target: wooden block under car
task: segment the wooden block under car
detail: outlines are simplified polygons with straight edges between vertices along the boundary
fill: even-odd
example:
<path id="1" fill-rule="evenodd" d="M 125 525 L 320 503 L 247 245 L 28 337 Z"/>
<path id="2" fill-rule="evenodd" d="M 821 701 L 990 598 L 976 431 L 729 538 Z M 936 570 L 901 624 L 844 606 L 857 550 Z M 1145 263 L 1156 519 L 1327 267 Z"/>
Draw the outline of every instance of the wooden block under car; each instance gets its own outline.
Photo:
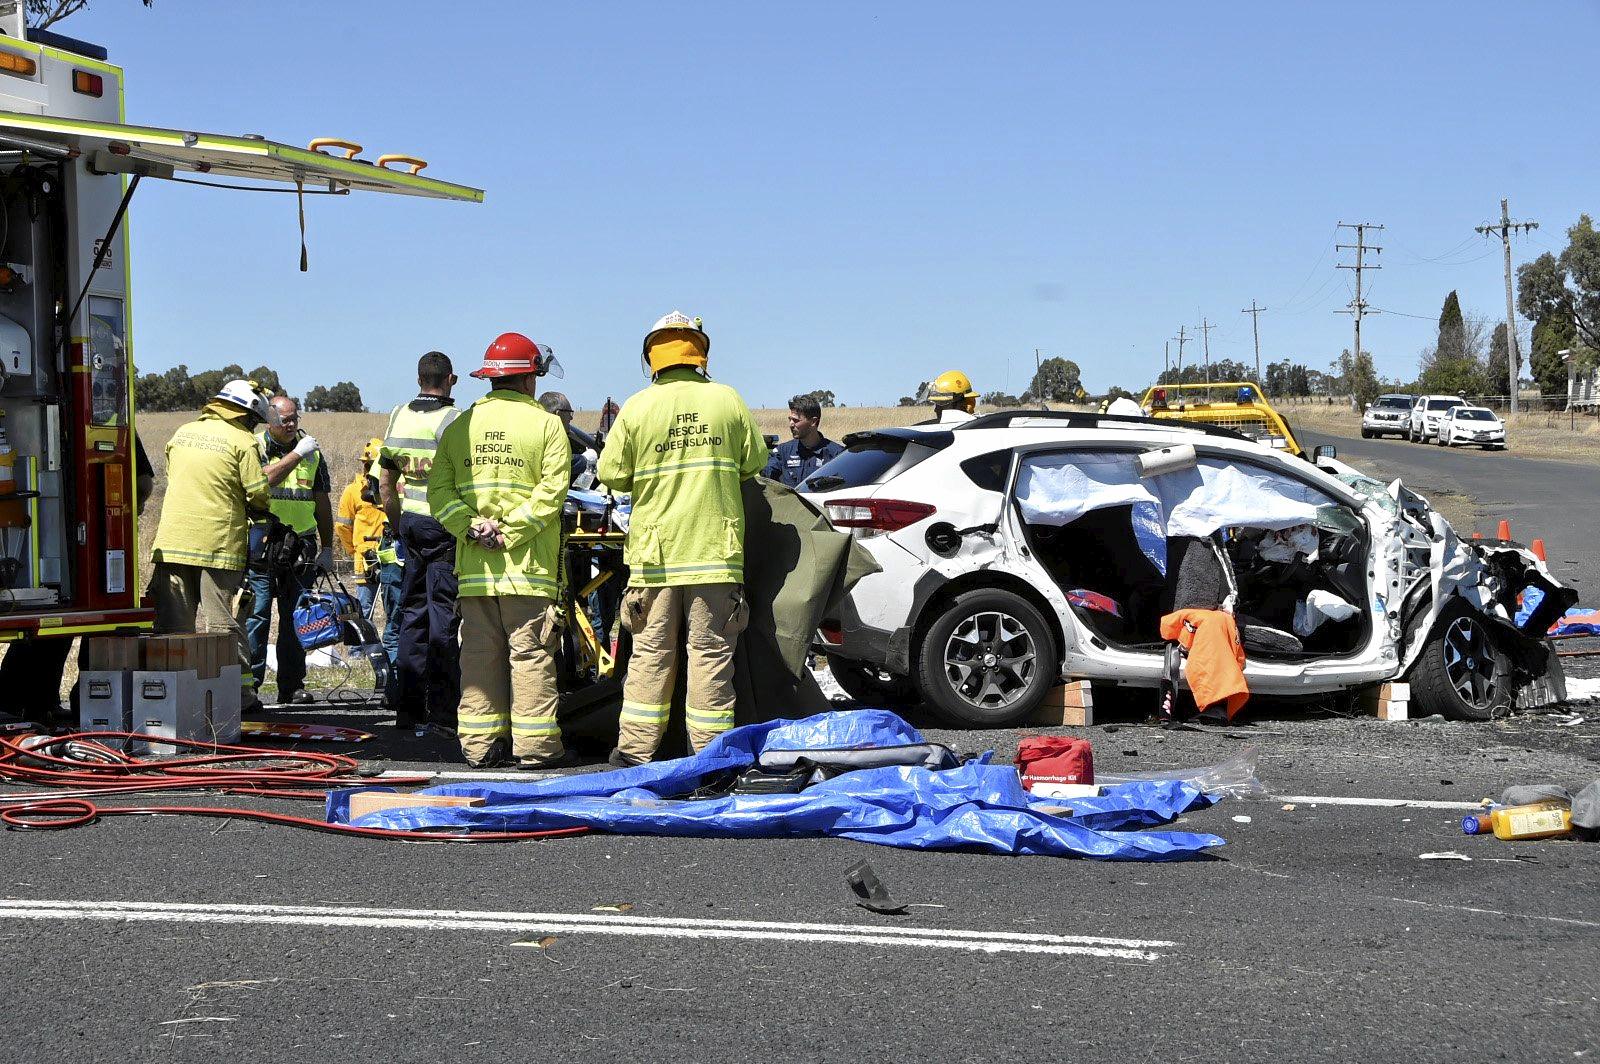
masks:
<path id="1" fill-rule="evenodd" d="M 484 798 L 473 796 L 438 795 L 425 795 L 373 790 L 357 792 L 350 797 L 349 816 L 352 820 L 376 811 L 399 808 L 436 807 L 476 807 L 484 804 Z"/>
<path id="2" fill-rule="evenodd" d="M 1084 727 L 1093 725 L 1093 693 L 1090 680 L 1078 680 L 1052 687 L 1034 714 L 1031 723 L 1049 726 L 1067 726 Z"/>

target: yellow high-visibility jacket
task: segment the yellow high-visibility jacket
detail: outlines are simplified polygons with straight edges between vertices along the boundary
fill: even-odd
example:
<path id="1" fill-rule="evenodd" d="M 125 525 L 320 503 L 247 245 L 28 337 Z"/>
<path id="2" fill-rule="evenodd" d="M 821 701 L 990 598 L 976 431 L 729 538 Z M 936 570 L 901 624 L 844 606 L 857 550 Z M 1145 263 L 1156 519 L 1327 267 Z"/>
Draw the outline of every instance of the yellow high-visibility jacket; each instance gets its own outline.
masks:
<path id="1" fill-rule="evenodd" d="M 360 574 L 367 570 L 366 551 L 377 549 L 381 541 L 387 517 L 381 508 L 362 497 L 369 478 L 364 471 L 343 489 L 334 520 L 334 533 L 344 550 L 353 557 L 355 573 Z"/>
<path id="2" fill-rule="evenodd" d="M 732 387 L 710 381 L 690 367 L 662 371 L 651 386 L 632 396 L 624 405 L 604 445 L 597 476 L 611 491 L 632 493 L 632 510 L 625 550 L 632 586 L 678 586 L 743 581 L 744 511 L 739 484 L 760 472 L 768 462 L 768 449 L 746 404 Z"/>
<path id="3" fill-rule="evenodd" d="M 167 445 L 167 487 L 152 554 L 154 562 L 243 571 L 247 558 L 247 507 L 257 518 L 268 510 L 270 500 L 267 482 L 260 465 L 256 439 L 245 425 L 246 413 L 216 401 L 206 407 L 199 419 L 180 426 Z"/>
<path id="4" fill-rule="evenodd" d="M 476 402 L 451 422 L 441 435 L 427 481 L 427 500 L 433 515 L 457 539 L 456 562 L 460 596 L 556 596 L 561 544 L 560 514 L 567 494 L 571 456 L 564 425 L 529 395 L 497 388 Z M 486 549 L 465 536 L 476 517 L 497 519 L 507 540 L 505 549 Z"/>

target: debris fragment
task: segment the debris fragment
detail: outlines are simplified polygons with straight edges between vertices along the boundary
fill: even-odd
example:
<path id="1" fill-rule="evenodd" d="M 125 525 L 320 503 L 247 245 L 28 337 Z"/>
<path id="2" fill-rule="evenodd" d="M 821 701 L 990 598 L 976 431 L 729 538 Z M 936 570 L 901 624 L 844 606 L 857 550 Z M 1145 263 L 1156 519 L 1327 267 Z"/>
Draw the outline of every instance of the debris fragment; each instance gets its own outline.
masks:
<path id="1" fill-rule="evenodd" d="M 624 913 L 630 911 L 634 908 L 634 904 L 627 902 L 622 903 L 599 905 L 592 907 L 591 911 L 610 912 Z"/>
<path id="2" fill-rule="evenodd" d="M 1454 851 L 1442 851 L 1419 854 L 1419 859 L 1424 860 L 1441 860 L 1470 861 L 1474 859 L 1462 853 Z"/>
<path id="3" fill-rule="evenodd" d="M 1252 822 L 1252 818 L 1247 815 L 1234 815 L 1231 819 L 1234 823 L 1247 824 Z"/>
<path id="4" fill-rule="evenodd" d="M 858 899 L 857 905 L 877 913 L 887 915 L 902 915 L 906 913 L 907 906 L 894 900 L 872 867 L 865 859 L 851 866 L 846 873 L 846 881 Z"/>

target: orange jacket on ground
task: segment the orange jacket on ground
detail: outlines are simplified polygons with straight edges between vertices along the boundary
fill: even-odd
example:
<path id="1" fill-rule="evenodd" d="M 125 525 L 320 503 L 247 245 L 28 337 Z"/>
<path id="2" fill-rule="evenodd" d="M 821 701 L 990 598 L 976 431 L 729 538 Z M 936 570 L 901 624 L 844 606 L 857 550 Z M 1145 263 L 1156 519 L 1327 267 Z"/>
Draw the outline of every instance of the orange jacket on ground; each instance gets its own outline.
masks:
<path id="1" fill-rule="evenodd" d="M 1223 703 L 1230 721 L 1248 699 L 1249 691 L 1243 671 L 1246 659 L 1233 615 L 1218 610 L 1184 609 L 1164 616 L 1160 623 L 1160 633 L 1164 639 L 1177 642 L 1186 653 L 1185 676 L 1196 703 L 1202 711 L 1217 703 Z"/>

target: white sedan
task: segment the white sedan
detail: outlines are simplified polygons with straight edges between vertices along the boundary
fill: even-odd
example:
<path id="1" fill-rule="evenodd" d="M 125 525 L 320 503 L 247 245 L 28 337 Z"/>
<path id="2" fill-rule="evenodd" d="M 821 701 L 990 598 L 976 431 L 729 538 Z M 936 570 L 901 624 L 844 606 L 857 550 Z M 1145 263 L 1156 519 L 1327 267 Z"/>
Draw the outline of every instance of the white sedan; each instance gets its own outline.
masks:
<path id="1" fill-rule="evenodd" d="M 1488 448 L 1505 449 L 1507 445 L 1506 426 L 1491 409 L 1479 407 L 1461 406 L 1450 409 L 1440 423 L 1437 439 L 1440 446 L 1477 446 Z"/>

